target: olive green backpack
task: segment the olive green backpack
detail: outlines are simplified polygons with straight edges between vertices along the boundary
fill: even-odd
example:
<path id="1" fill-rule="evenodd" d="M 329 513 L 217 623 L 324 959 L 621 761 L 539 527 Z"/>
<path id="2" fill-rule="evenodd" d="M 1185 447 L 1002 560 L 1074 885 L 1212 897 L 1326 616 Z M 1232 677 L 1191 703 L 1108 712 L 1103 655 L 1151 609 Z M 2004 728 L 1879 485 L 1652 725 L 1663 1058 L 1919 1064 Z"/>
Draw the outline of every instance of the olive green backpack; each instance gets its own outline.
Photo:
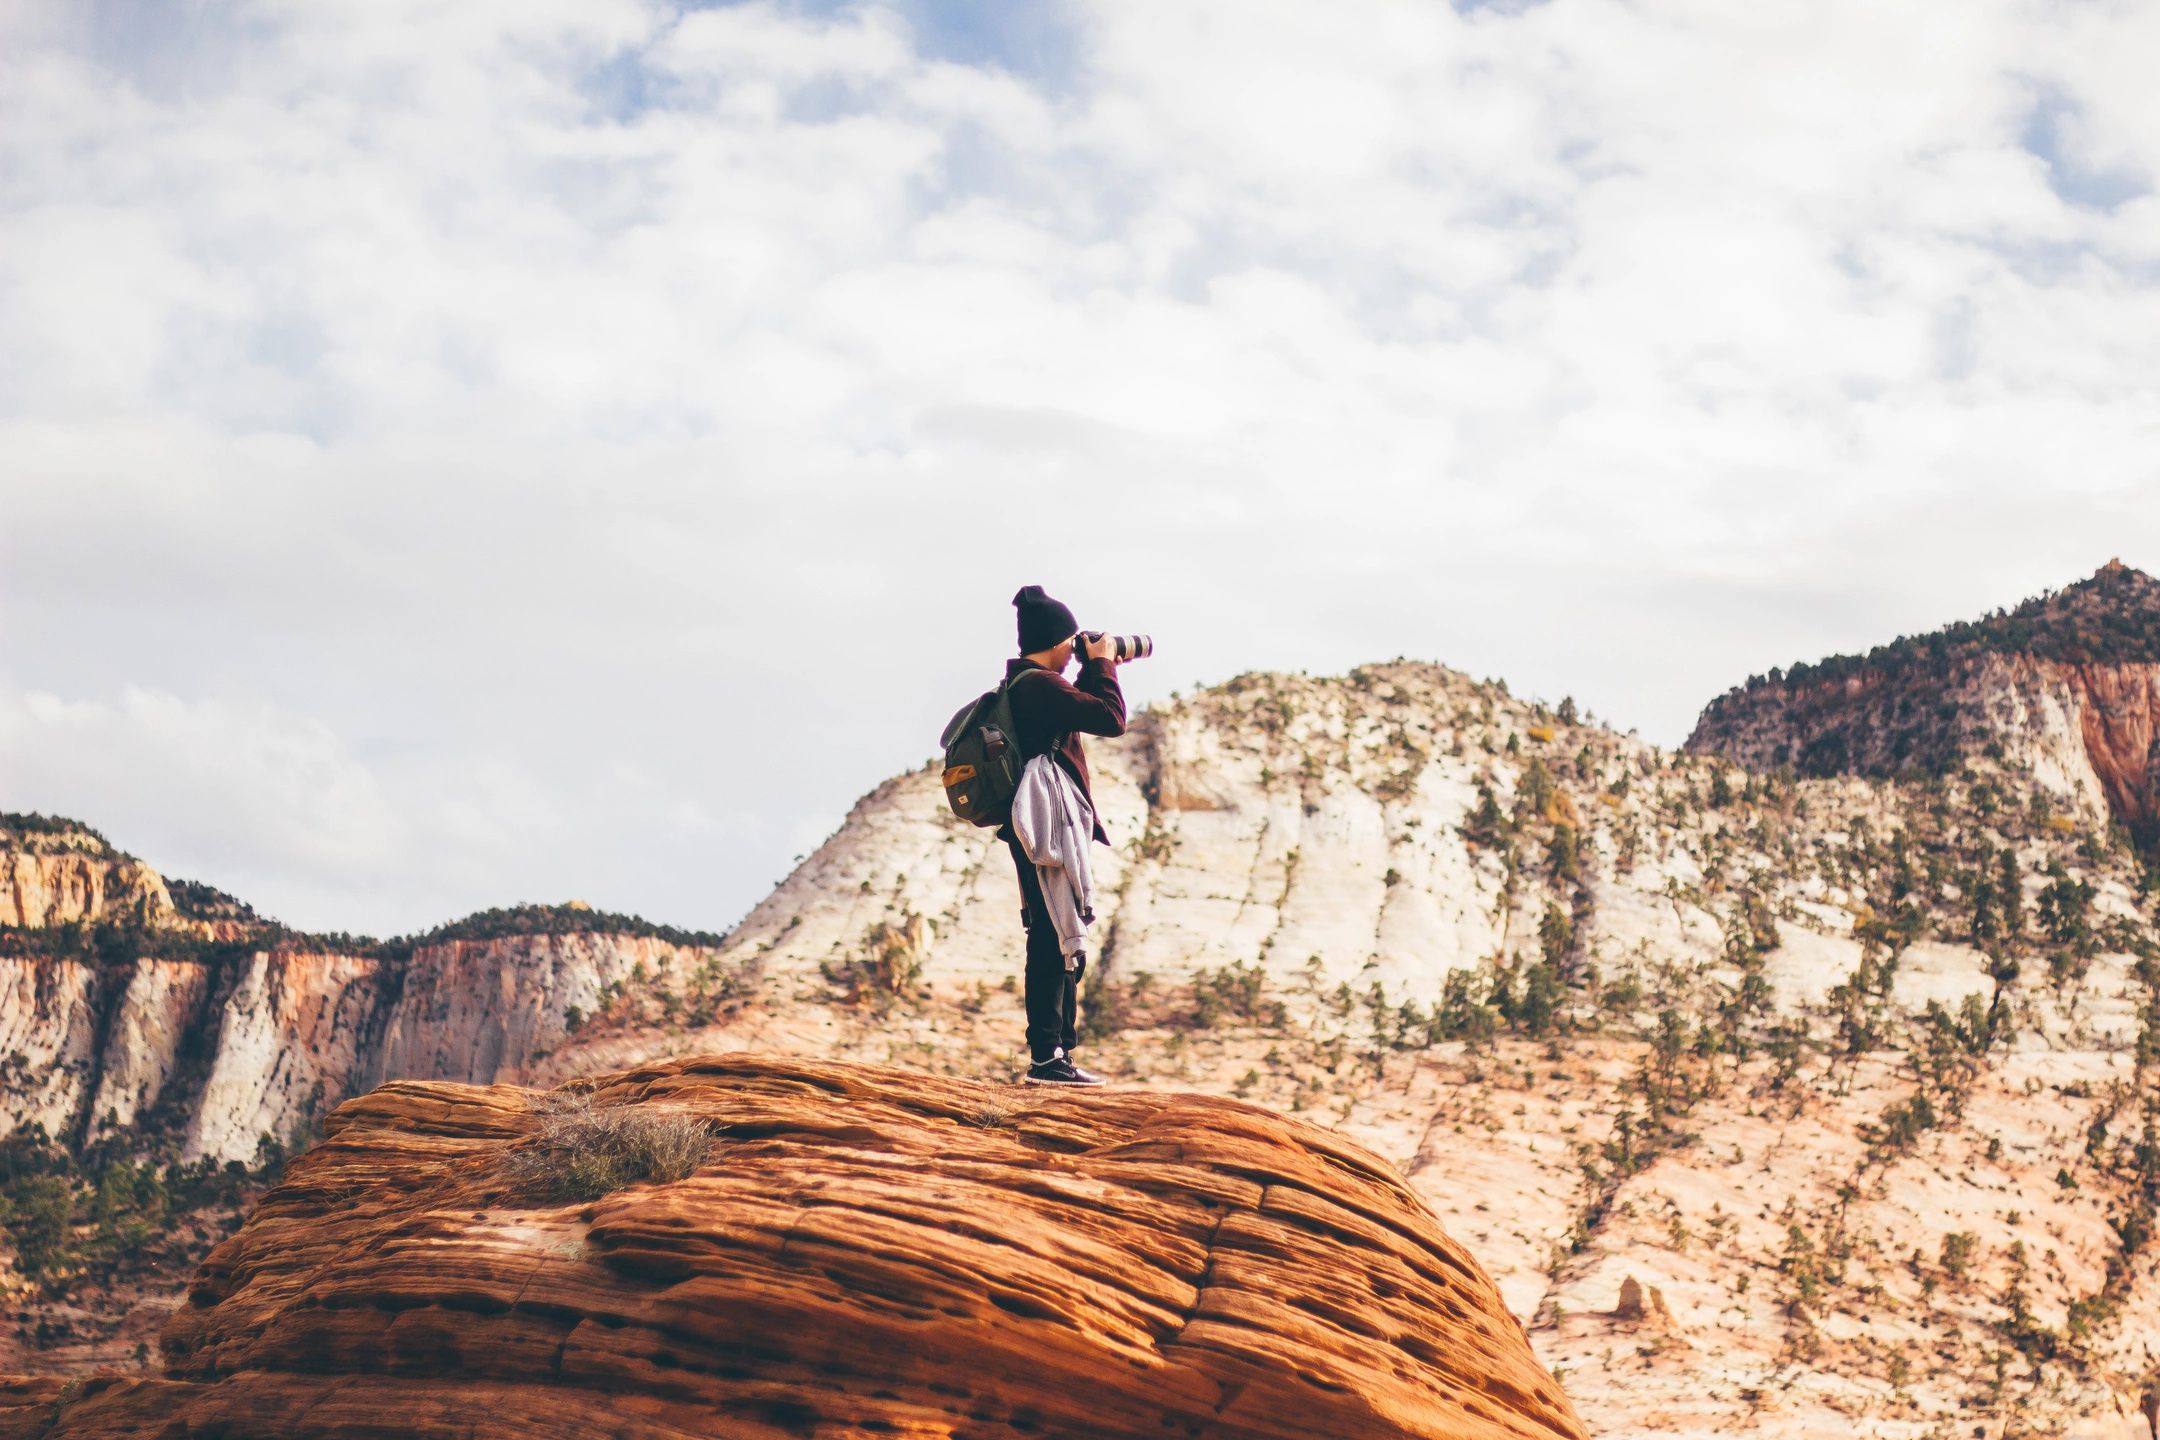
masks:
<path id="1" fill-rule="evenodd" d="M 1038 671 L 1026 668 L 963 707 L 948 724 L 940 738 L 944 753 L 943 787 L 948 804 L 957 816 L 980 828 L 1006 824 L 1024 765 L 1012 716 L 1011 691 L 1020 678 Z"/>

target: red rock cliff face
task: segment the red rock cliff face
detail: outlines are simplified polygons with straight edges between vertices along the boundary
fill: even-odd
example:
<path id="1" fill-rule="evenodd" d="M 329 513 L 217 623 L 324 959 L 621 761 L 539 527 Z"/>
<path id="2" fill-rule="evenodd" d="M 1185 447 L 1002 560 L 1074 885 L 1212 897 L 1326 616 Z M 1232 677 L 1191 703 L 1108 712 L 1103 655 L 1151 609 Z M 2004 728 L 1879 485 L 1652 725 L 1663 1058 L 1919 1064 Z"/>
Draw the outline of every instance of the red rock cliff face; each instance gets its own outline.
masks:
<path id="1" fill-rule="evenodd" d="M 569 1437 L 1010 1436 L 1121 1440 L 1134 1436 L 1580 1440 L 1587 1434 L 1484 1273 L 1385 1163 L 1329 1132 L 1230 1100 L 1140 1092 L 1028 1093 L 868 1066 L 735 1056 L 674 1061 L 604 1078 L 596 1101 L 706 1116 L 719 1138 L 689 1179 L 625 1188 L 592 1203 L 540 1204 L 508 1192 L 501 1162 L 536 1130 L 535 1091 L 400 1081 L 339 1108 L 328 1140 L 297 1163 L 241 1230 L 213 1253 L 163 1338 L 166 1378 L 0 1385 L 0 1432 L 69 1440 L 139 1435 Z"/>
<path id="2" fill-rule="evenodd" d="M 2160 718 L 2160 667 L 2145 665 L 2042 666 L 2044 673 L 2072 699 L 2085 761 L 2102 789 L 2111 814 L 2143 842 L 2160 836 L 2160 783 L 2154 750 L 2156 718 Z"/>
<path id="3" fill-rule="evenodd" d="M 2153 753 L 2156 730 L 2160 730 L 2160 665 L 2069 663 L 2021 655 L 1980 654 L 1959 660 L 1942 675 L 1871 670 L 1801 685 L 1772 684 L 1726 696 L 1705 710 L 1685 748 L 1765 770 L 1788 764 L 1803 774 L 1895 775 L 1906 769 L 1958 762 L 1992 745 L 2050 789 L 2129 829 L 2142 842 L 2160 838 L 2160 758 Z"/>

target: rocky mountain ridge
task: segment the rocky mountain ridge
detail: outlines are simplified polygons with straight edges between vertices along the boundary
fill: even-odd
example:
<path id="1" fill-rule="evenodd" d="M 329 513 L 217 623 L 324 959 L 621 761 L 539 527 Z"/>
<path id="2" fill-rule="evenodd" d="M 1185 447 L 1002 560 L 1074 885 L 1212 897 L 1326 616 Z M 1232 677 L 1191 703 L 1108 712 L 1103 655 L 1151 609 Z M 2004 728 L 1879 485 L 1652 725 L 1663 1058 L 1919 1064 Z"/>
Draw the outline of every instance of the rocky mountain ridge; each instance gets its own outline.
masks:
<path id="1" fill-rule="evenodd" d="M 626 918 L 544 907 L 479 916 L 407 942 L 307 936 L 254 920 L 203 921 L 147 898 L 167 894 L 162 877 L 130 857 L 89 857 L 38 873 L 67 877 L 57 901 L 17 913 L 69 916 L 61 922 L 0 929 L 0 1131 L 35 1131 L 77 1147 L 150 1127 L 179 1136 L 179 1159 L 252 1160 L 260 1150 L 305 1138 L 335 1103 L 393 1077 L 492 1082 L 558 1047 L 583 1018 L 624 987 L 676 967 L 719 980 L 711 961 L 718 936 L 694 936 Z"/>
<path id="2" fill-rule="evenodd" d="M 1677 754 L 1437 666 L 1397 662 L 1333 678 L 1251 674 L 1158 707 L 1091 753 L 1113 849 L 1097 865 L 1101 917 L 1084 1016 L 1087 1062 L 1121 1080 L 1237 1096 L 1332 1125 L 1402 1168 L 1425 1203 L 1478 1255 L 1593 1429 L 1626 1434 L 1957 1434 L 2151 1437 L 2140 1411 L 2160 1377 L 2160 1283 L 2151 1238 L 2160 1204 L 2160 959 L 2150 871 L 2109 803 L 2079 712 L 2014 688 L 2027 655 L 1992 645 L 1922 687 L 1838 721 L 1856 748 L 1919 706 L 1986 715 L 1994 729 L 1879 766 L 1864 755 L 1810 776 L 1772 748 Z M 1017 926 L 1006 854 L 949 817 L 930 770 L 890 779 L 726 938 L 606 989 L 577 1020 L 500 1047 L 497 1078 L 545 1084 L 695 1053 L 746 1049 L 855 1058 L 980 1079 L 1010 1078 L 1018 1043 Z M 411 1015 L 415 1057 L 455 1065 L 489 1004 L 455 1004 L 506 973 L 488 959 Z M 1806 735 L 1790 697 L 1752 710 L 1763 734 Z M 301 1035 L 304 1005 L 256 1034 Z M 272 1068 L 295 1047 L 273 1039 L 250 1053 Z M 295 989 L 343 994 L 334 976 Z"/>
<path id="3" fill-rule="evenodd" d="M 170 926 L 180 919 L 165 880 L 142 862 L 114 850 L 102 835 L 72 821 L 32 814 L 0 816 L 0 927 L 41 928 L 77 923 L 124 921 Z"/>
<path id="4" fill-rule="evenodd" d="M 2029 705 L 1951 763 L 1812 777 L 1650 746 L 1439 667 L 1395 663 L 1332 680 L 1253 675 L 1156 709 L 1122 741 L 1093 747 L 1102 809 L 1120 846 L 1096 867 L 1107 900 L 1087 1009 L 1090 1065 L 1319 1113 L 1403 1166 L 1450 1226 L 1475 1246 L 1594 1427 L 1624 1433 L 1811 1432 L 1827 1426 L 1914 1437 L 1981 1415 L 1995 1432 L 2146 1438 L 2160 1359 L 2160 1290 L 2149 1240 L 2160 1195 L 2160 955 L 2149 870 L 2055 718 Z M 772 998 L 729 1027 L 682 1036 L 631 1004 L 535 1068 L 539 1077 L 636 1062 L 685 1042 L 799 1045 L 975 1075 L 1007 1074 L 1017 1027 L 1010 987 L 1016 942 L 1004 856 L 942 815 L 931 772 L 888 781 L 729 938 L 731 953 L 758 955 Z"/>
<path id="5" fill-rule="evenodd" d="M 2030 774 L 2045 787 L 2074 793 L 2093 820 L 2122 825 L 2137 843 L 2150 848 L 2160 834 L 2160 582 L 2115 560 L 2086 580 L 1975 622 L 1878 647 L 1866 655 L 1839 656 L 1759 676 L 1710 703 L 1686 745 L 1692 753 L 1720 755 L 1760 771 L 1788 767 L 1803 775 L 1940 773 L 1981 755 Z"/>

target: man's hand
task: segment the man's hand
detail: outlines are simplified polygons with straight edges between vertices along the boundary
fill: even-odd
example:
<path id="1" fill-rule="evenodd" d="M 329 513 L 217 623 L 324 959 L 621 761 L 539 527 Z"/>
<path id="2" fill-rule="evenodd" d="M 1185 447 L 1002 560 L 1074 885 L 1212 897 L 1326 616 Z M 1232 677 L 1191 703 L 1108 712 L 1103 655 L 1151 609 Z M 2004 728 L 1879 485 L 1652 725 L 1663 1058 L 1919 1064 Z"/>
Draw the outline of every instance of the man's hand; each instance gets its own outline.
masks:
<path id="1" fill-rule="evenodd" d="M 1112 661 L 1111 637 L 1106 632 L 1099 635 L 1095 639 L 1083 641 L 1083 652 L 1084 658 L 1097 660 Z"/>

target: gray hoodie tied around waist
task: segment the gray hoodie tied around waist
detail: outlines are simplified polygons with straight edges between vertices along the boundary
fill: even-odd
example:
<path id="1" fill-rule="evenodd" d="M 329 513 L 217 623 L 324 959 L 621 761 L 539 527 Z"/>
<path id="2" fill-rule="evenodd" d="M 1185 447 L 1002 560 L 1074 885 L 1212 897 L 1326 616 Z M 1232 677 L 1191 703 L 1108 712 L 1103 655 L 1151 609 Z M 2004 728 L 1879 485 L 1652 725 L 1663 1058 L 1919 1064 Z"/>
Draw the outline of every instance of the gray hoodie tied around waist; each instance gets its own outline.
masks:
<path id="1" fill-rule="evenodd" d="M 1086 928 L 1094 921 L 1088 851 L 1095 823 L 1093 810 L 1065 770 L 1046 754 L 1027 761 L 1012 803 L 1011 822 L 1025 855 L 1036 868 L 1038 881 L 1057 934 L 1066 969 L 1071 971 L 1084 947 Z"/>

